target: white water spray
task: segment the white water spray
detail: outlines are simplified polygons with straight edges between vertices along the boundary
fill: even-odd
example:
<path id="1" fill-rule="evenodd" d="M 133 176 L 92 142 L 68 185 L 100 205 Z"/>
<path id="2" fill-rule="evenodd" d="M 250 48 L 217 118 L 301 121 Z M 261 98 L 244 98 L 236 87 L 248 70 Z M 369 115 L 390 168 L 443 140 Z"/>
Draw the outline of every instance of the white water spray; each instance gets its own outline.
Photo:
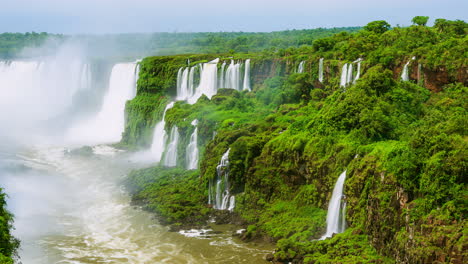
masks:
<path id="1" fill-rule="evenodd" d="M 304 67 L 305 61 L 301 61 L 299 64 L 297 71 L 297 73 L 303 73 L 304 71 Z"/>
<path id="2" fill-rule="evenodd" d="M 402 81 L 409 81 L 409 74 L 408 67 L 411 62 L 411 61 L 417 59 L 414 57 L 413 56 L 411 60 L 410 60 L 404 65 L 401 76 Z"/>
<path id="3" fill-rule="evenodd" d="M 218 210 L 228 210 L 232 211 L 235 206 L 235 196 L 230 195 L 229 170 L 229 155 L 230 149 L 228 149 L 223 155 L 217 167 L 217 173 L 216 186 L 214 190 L 213 186 L 213 182 L 210 180 L 209 189 L 209 204 L 212 204 L 214 201 L 214 208 Z"/>
<path id="4" fill-rule="evenodd" d="M 250 82 L 250 59 L 247 59 L 245 62 L 244 83 L 243 81 L 243 90 L 251 91 Z"/>
<path id="5" fill-rule="evenodd" d="M 198 168 L 199 153 L 198 144 L 198 120 L 195 120 L 191 123 L 195 128 L 193 132 L 190 137 L 190 141 L 186 149 L 186 158 L 187 164 L 186 168 L 189 170 L 193 170 Z"/>
<path id="6" fill-rule="evenodd" d="M 90 119 L 86 120 L 71 128 L 67 136 L 68 140 L 72 142 L 89 144 L 106 143 L 111 143 L 120 141 L 125 125 L 124 112 L 126 102 L 134 97 L 136 93 L 137 69 L 137 63 L 121 63 L 114 65 L 112 70 L 109 82 L 109 87 L 104 99 L 101 109 L 97 115 Z"/>
<path id="7" fill-rule="evenodd" d="M 318 78 L 321 83 L 323 83 L 324 77 L 323 66 L 324 68 L 324 58 L 320 58 L 319 63 L 319 69 Z"/>
<path id="8" fill-rule="evenodd" d="M 167 147 L 167 151 L 165 155 L 164 164 L 164 166 L 169 167 L 175 167 L 177 164 L 177 151 L 179 139 L 179 135 L 178 128 L 177 126 L 173 126 L 171 130 L 169 141 L 169 143 Z"/>
<path id="9" fill-rule="evenodd" d="M 348 63 L 345 63 L 342 68 L 340 80 L 340 86 L 342 87 L 346 87 L 347 83 L 348 66 Z"/>
<path id="10" fill-rule="evenodd" d="M 336 233 L 341 233 L 345 231 L 346 226 L 345 215 L 346 201 L 344 200 L 343 189 L 344 184 L 346 177 L 346 171 L 344 171 L 339 177 L 334 187 L 332 197 L 329 203 L 327 217 L 327 230 L 325 234 L 321 239 L 329 238 Z"/>
<path id="11" fill-rule="evenodd" d="M 162 120 L 156 124 L 153 135 L 153 139 L 151 148 L 151 152 L 156 162 L 160 162 L 160 161 L 165 149 L 165 145 L 167 138 L 167 134 L 165 130 L 165 117 L 167 110 L 171 109 L 174 105 L 175 104 L 174 102 L 170 102 L 165 108 L 163 115 Z"/>

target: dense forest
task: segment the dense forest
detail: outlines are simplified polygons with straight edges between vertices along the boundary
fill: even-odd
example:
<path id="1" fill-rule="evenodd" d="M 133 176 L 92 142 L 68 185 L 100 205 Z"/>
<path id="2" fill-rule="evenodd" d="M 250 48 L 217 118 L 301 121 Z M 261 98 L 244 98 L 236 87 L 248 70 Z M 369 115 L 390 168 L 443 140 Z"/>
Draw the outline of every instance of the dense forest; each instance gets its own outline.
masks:
<path id="1" fill-rule="evenodd" d="M 212 216 L 219 223 L 234 223 L 246 227 L 242 239 L 276 243 L 277 251 L 267 259 L 279 263 L 466 263 L 466 179 L 467 169 L 466 118 L 468 23 L 437 19 L 433 27 L 428 27 L 426 17 L 415 17 L 413 26 L 393 29 L 386 21 L 373 21 L 357 32 L 343 32 L 311 42 L 307 45 L 249 53 L 204 54 L 148 57 L 142 61 L 136 97 L 126 104 L 127 123 L 122 142 L 118 146 L 133 149 L 148 148 L 151 144 L 154 126 L 162 117 L 165 106 L 176 94 L 178 70 L 182 67 L 193 66 L 219 58 L 219 71 L 223 62 L 251 60 L 251 75 L 252 91 L 221 89 L 210 100 L 203 95 L 194 105 L 179 100 L 165 115 L 166 132 L 177 125 L 180 136 L 176 168 L 158 166 L 134 171 L 126 182 L 135 203 L 141 204 L 174 229 L 204 226 Z M 346 231 L 324 240 L 317 240 L 325 233 L 327 209 L 337 177 L 345 170 L 347 175 L 344 190 L 346 201 Z M 216 210 L 209 205 L 210 187 L 218 175 L 220 161 L 226 152 L 229 158 L 229 192 L 237 197 L 234 211 Z M 199 170 L 185 170 L 186 147 L 195 128 L 191 123 L 196 118 L 201 158 Z M 349 69 L 350 64 L 360 68 L 360 76 L 343 83 L 343 69 Z M 318 72 L 323 57 L 323 78 Z M 297 69 L 301 64 L 305 68 L 302 72 Z"/>
<path id="2" fill-rule="evenodd" d="M 40 56 L 53 53 L 64 42 L 68 40 L 85 48 L 91 57 L 126 57 L 196 53 L 212 53 L 257 52 L 267 49 L 276 50 L 291 47 L 299 47 L 303 45 L 309 45 L 316 39 L 322 38 L 340 32 L 354 32 L 360 29 L 359 27 L 347 27 L 345 28 L 324 28 L 282 31 L 267 33 L 231 32 L 205 33 L 164 33 L 101 35 L 84 35 L 70 36 L 41 33 L 6 33 L 0 34 L 0 58 L 6 58 Z M 33 49 L 41 47 L 36 53 Z"/>

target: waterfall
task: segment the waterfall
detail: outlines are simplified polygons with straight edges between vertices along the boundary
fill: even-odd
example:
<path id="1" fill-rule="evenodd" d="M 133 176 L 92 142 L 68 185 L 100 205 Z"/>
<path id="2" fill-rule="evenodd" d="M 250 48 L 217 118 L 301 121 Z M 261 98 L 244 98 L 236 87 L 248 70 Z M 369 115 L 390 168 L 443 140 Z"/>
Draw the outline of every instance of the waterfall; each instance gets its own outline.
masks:
<path id="1" fill-rule="evenodd" d="M 346 171 L 344 171 L 339 177 L 334 187 L 332 197 L 329 203 L 327 217 L 327 230 L 325 234 L 321 239 L 329 238 L 335 233 L 343 233 L 346 227 L 345 215 L 346 205 L 346 201 L 344 200 L 343 189 L 344 184 L 346 176 Z"/>
<path id="2" fill-rule="evenodd" d="M 341 87 L 345 87 L 347 83 L 348 65 L 348 63 L 345 63 L 342 68 L 341 76 L 340 81 L 340 85 Z"/>
<path id="3" fill-rule="evenodd" d="M 190 104 L 194 104 L 203 94 L 210 98 L 217 93 L 218 88 L 230 88 L 240 91 L 244 90 L 251 91 L 250 74 L 250 59 L 246 59 L 245 63 L 243 81 L 241 77 L 241 71 L 242 63 L 231 60 L 230 65 L 226 67 L 226 63 L 225 62 L 221 65 L 219 77 L 217 64 L 219 63 L 219 58 L 215 59 L 215 60 L 202 64 L 197 65 L 192 67 L 180 68 L 177 74 L 177 100 L 187 101 Z M 200 70 L 200 81 L 199 86 L 195 87 L 194 75 L 197 68 Z"/>
<path id="4" fill-rule="evenodd" d="M 349 63 L 351 64 L 348 64 L 348 68 L 347 77 L 346 84 L 350 84 L 352 82 L 353 78 L 353 64 Z"/>
<path id="5" fill-rule="evenodd" d="M 243 90 L 251 91 L 250 82 L 250 59 L 247 59 L 245 62 L 244 83 L 243 81 Z"/>
<path id="6" fill-rule="evenodd" d="M 218 87 L 220 88 L 224 88 L 224 78 L 225 70 L 226 62 L 222 62 L 224 63 L 222 64 L 220 73 Z"/>
<path id="7" fill-rule="evenodd" d="M 324 58 L 320 58 L 319 63 L 319 69 L 318 78 L 321 83 L 323 83 L 324 77 L 323 68 L 324 64 L 323 66 L 324 62 Z"/>
<path id="8" fill-rule="evenodd" d="M 217 63 L 219 62 L 219 58 L 204 64 L 200 67 L 200 84 L 196 89 L 193 95 L 187 100 L 190 104 L 194 104 L 203 94 L 210 98 L 217 93 Z"/>
<path id="9" fill-rule="evenodd" d="M 179 95 L 181 89 L 182 81 L 182 74 L 184 67 L 180 67 L 182 68 L 179 68 L 177 75 L 177 95 Z"/>
<path id="10" fill-rule="evenodd" d="M 415 60 L 415 57 L 412 57 L 411 60 L 410 60 L 404 65 L 401 76 L 402 81 L 409 81 L 409 76 L 408 67 L 412 60 Z"/>
<path id="11" fill-rule="evenodd" d="M 188 80 L 189 74 L 189 67 L 188 67 L 183 70 L 179 81 L 179 78 L 177 83 L 181 85 L 177 87 L 177 100 L 185 100 L 188 98 L 189 94 L 189 84 Z"/>
<path id="12" fill-rule="evenodd" d="M 299 64 L 297 71 L 297 73 L 303 73 L 304 71 L 304 67 L 305 61 L 301 61 Z"/>
<path id="13" fill-rule="evenodd" d="M 113 66 L 109 81 L 109 87 L 103 101 L 101 109 L 95 117 L 80 123 L 76 126 L 71 128 L 68 134 L 68 138 L 72 141 L 76 141 L 82 143 L 84 142 L 88 144 L 117 142 L 121 140 L 121 135 L 124 131 L 125 119 L 125 105 L 127 101 L 132 99 L 136 95 L 137 67 L 137 63 L 120 63 Z"/>
<path id="14" fill-rule="evenodd" d="M 353 81 L 353 84 L 357 82 L 356 81 L 360 78 L 361 64 L 362 59 L 360 58 L 353 63 L 357 63 L 357 72 L 355 77 Z"/>
<path id="15" fill-rule="evenodd" d="M 174 105 L 174 102 L 170 102 L 165 108 L 163 115 L 162 120 L 156 124 L 153 135 L 153 139 L 151 148 L 151 152 L 153 155 L 156 162 L 160 162 L 163 152 L 164 154 L 165 145 L 167 137 L 167 134 L 165 130 L 165 117 L 167 110 L 171 109 Z"/>
<path id="16" fill-rule="evenodd" d="M 179 137 L 178 127 L 177 126 L 173 126 L 171 130 L 169 141 L 169 143 L 167 147 L 167 151 L 165 155 L 164 164 L 164 166 L 169 167 L 175 167 L 177 164 L 177 152 Z"/>
<path id="17" fill-rule="evenodd" d="M 198 120 L 195 120 L 191 123 L 195 128 L 193 132 L 190 137 L 190 141 L 187 147 L 186 152 L 187 169 L 189 170 L 193 170 L 198 168 L 199 151 L 198 148 Z"/>
<path id="18" fill-rule="evenodd" d="M 79 60 L 62 60 L 54 59 L 43 61 L 0 61 L 0 86 L 3 90 L 0 99 L 0 111 L 4 113 L 7 120 L 11 117 L 6 113 L 11 113 L 11 109 L 15 109 L 15 123 L 21 122 L 21 120 L 44 120 L 58 115 L 64 112 L 74 103 L 73 99 L 78 92 L 91 89 L 91 69 L 90 65 Z"/>
<path id="19" fill-rule="evenodd" d="M 409 65 L 411 61 L 408 61 L 404 66 L 402 73 L 401 78 L 403 81 L 409 81 L 408 65 Z"/>
<path id="20" fill-rule="evenodd" d="M 239 91 L 241 90 L 240 83 L 240 69 L 241 63 L 235 63 L 234 60 L 231 60 L 231 63 L 226 71 L 225 78 L 225 86 L 222 88 L 229 88 L 234 89 Z"/>
<path id="21" fill-rule="evenodd" d="M 194 74 L 195 73 L 196 67 L 191 67 L 189 72 L 188 85 L 188 92 L 187 99 L 193 96 L 195 92 Z"/>
<path id="22" fill-rule="evenodd" d="M 213 181 L 209 181 L 209 194 L 208 201 L 209 199 L 209 204 L 213 204 L 215 209 L 220 210 L 228 210 L 232 211 L 235 206 L 235 196 L 230 196 L 229 171 L 229 155 L 230 149 L 228 149 L 223 155 L 216 169 L 217 173 L 216 184 L 216 189 L 213 188 Z"/>

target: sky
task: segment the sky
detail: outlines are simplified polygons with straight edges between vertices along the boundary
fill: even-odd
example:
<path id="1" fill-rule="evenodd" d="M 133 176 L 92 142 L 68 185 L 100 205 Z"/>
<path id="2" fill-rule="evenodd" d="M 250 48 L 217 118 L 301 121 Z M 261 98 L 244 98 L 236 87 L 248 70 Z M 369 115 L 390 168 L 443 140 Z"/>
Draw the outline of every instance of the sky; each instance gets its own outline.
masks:
<path id="1" fill-rule="evenodd" d="M 430 24 L 437 18 L 468 20 L 468 0 L 299 0 L 139 0 L 0 0 L 0 32 L 44 32 L 70 34 L 92 34 L 146 32 L 213 32 L 226 31 L 265 32 L 283 30 L 325 27 L 362 26 L 373 20 L 385 20 L 393 26 L 409 26 L 413 17 L 419 15 L 430 16 Z"/>

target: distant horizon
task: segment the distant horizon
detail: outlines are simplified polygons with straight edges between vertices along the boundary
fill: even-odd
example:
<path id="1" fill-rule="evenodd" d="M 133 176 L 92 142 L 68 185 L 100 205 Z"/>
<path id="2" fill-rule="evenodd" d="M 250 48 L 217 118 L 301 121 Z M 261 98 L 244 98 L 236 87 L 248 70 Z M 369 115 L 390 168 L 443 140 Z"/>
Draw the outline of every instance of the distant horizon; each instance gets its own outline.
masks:
<path id="1" fill-rule="evenodd" d="M 328 29 L 351 28 L 361 28 L 366 25 L 360 26 L 348 26 L 326 27 L 309 28 L 293 29 L 278 30 L 270 31 L 198 31 L 188 32 L 186 31 L 182 32 L 176 31 L 170 32 L 166 31 L 150 32 L 127 32 L 105 33 L 77 33 L 73 34 L 63 33 L 58 33 L 43 31 L 42 32 L 36 31 L 14 32 L 10 32 L 6 31 L 4 32 L 0 32 L 0 34 L 4 34 L 8 33 L 15 34 L 20 33 L 18 34 L 35 33 L 39 34 L 41 33 L 45 33 L 53 35 L 76 36 L 96 36 L 117 35 L 121 35 L 144 34 L 186 34 L 209 33 L 250 33 L 254 34 L 263 33 L 267 34 L 269 33 L 291 31 L 311 30 L 320 29 Z M 407 27 L 412 25 L 402 26 L 403 27 Z"/>
<path id="2" fill-rule="evenodd" d="M 324 28 L 361 27 L 372 21 L 385 20 L 393 27 L 411 26 L 411 19 L 415 16 L 430 16 L 429 25 L 432 25 L 435 19 L 442 18 L 450 20 L 467 20 L 468 1 L 460 0 L 448 0 L 444 1 L 432 0 L 395 0 L 391 1 L 359 0 L 352 1 L 336 0 L 321 1 L 317 0 L 291 0 L 287 1 L 261 0 L 237 0 L 235 5 L 221 4 L 215 0 L 201 0 L 197 1 L 177 0 L 170 2 L 165 2 L 150 0 L 70 0 L 66 1 L 56 0 L 16 0 L 3 3 L 0 12 L 0 32 L 11 33 L 42 32 L 67 35 L 100 35 L 162 33 L 206 33 L 229 32 L 264 33 L 280 31 Z"/>

